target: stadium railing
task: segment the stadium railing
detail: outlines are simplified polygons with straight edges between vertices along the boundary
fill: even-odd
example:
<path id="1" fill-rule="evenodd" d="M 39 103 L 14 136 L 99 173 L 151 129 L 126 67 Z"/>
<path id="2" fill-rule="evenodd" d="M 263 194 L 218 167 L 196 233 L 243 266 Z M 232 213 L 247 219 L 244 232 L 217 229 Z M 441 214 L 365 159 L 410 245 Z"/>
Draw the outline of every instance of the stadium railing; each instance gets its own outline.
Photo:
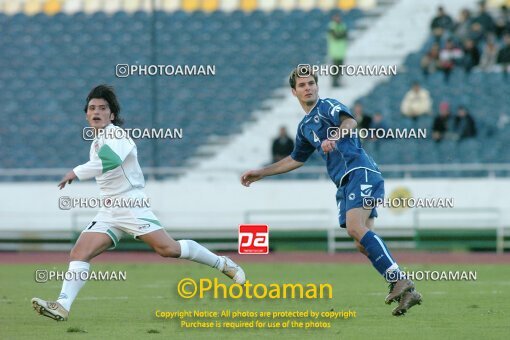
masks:
<path id="1" fill-rule="evenodd" d="M 377 234 L 382 237 L 389 248 L 394 249 L 416 249 L 415 232 L 414 228 L 407 227 L 377 227 L 376 230 Z M 354 245 L 352 239 L 347 234 L 345 229 L 341 229 L 335 226 L 335 227 L 328 230 L 328 253 L 334 253 L 338 250 L 344 250 L 353 249 Z"/>
<path id="2" fill-rule="evenodd" d="M 200 241 L 202 245 L 212 250 L 232 251 L 236 251 L 238 247 L 237 240 L 238 235 L 236 230 L 229 229 L 225 228 L 221 229 L 207 229 L 199 224 L 194 228 L 187 227 L 166 227 L 165 230 L 176 240 L 189 238 Z M 71 219 L 71 237 L 69 238 L 71 245 L 75 243 L 84 227 L 92 220 L 97 212 L 73 211 Z M 145 250 L 150 249 L 147 245 L 130 237 L 125 236 L 115 249 L 122 250 Z M 157 211 L 153 211 L 158 216 L 165 216 Z"/>
<path id="3" fill-rule="evenodd" d="M 334 228 L 336 212 L 327 210 L 282 210 L 272 209 L 270 210 L 248 210 L 244 213 L 243 224 L 265 224 L 270 226 L 271 240 L 270 247 L 280 250 L 286 248 L 316 250 L 325 250 L 326 240 L 328 236 L 328 230 Z M 211 250 L 234 251 L 238 250 L 238 228 L 226 227 L 214 227 L 206 226 L 209 216 L 200 219 L 196 219 L 194 225 L 179 226 L 179 222 L 174 221 L 172 225 L 165 228 L 173 238 L 178 239 L 192 238 L 199 241 Z M 95 212 L 73 211 L 71 221 L 71 244 L 75 243 L 83 228 L 94 218 Z M 124 250 L 139 250 L 148 249 L 146 245 L 141 242 L 136 242 L 127 237 L 118 245 L 117 249 Z M 163 214 L 155 211 L 156 216 L 166 216 Z"/>
<path id="4" fill-rule="evenodd" d="M 396 227 L 380 226 L 377 229 L 378 234 L 383 237 L 390 248 L 403 249 L 451 250 L 450 249 L 497 251 L 501 253 L 510 246 L 505 230 L 509 228 L 504 226 L 499 208 L 474 208 L 468 209 L 456 208 L 447 210 L 441 209 L 415 209 L 413 225 Z M 267 224 L 270 228 L 270 250 L 326 250 L 330 253 L 334 253 L 338 250 L 354 250 L 353 242 L 344 229 L 337 228 L 336 211 L 328 210 L 288 210 L 268 209 L 245 211 L 243 224 Z M 21 231 L 9 230 L 0 232 L 0 250 L 20 251 L 49 250 L 69 250 L 78 238 L 82 230 L 91 220 L 95 212 L 76 211 L 71 214 L 71 228 L 68 232 L 40 230 L 27 230 Z M 238 246 L 238 228 L 227 227 L 207 228 L 199 223 L 192 227 L 188 226 L 184 227 L 173 226 L 165 229 L 176 239 L 190 238 L 198 240 L 212 250 L 235 251 Z M 118 250 L 141 250 L 148 249 L 145 244 L 126 237 L 118 246 Z"/>
<path id="5" fill-rule="evenodd" d="M 442 250 L 451 249 L 474 250 L 495 250 L 500 253 L 510 246 L 510 242 L 505 242 L 505 232 L 500 209 L 492 208 L 474 208 L 468 209 L 456 208 L 454 209 L 414 209 L 413 226 L 399 226 L 395 227 L 381 226 L 377 228 L 377 233 L 386 240 L 387 246 L 397 249 L 413 249 Z M 245 210 L 243 224 L 264 224 L 270 226 L 270 248 L 278 250 L 326 250 L 330 253 L 334 253 L 338 250 L 350 250 L 354 249 L 352 240 L 343 229 L 337 228 L 336 211 L 325 209 L 308 209 L 292 210 L 270 209 Z M 184 228 L 174 227 L 165 228 L 175 239 L 190 238 L 198 240 L 212 250 L 235 251 L 238 246 L 238 236 L 237 229 L 224 227 L 211 229 L 198 225 Z M 90 221 L 93 216 L 93 212 L 72 212 L 72 244 L 77 239 L 84 225 Z M 124 240 L 117 249 L 126 250 L 139 250 L 148 248 L 142 243 Z"/>
<path id="6" fill-rule="evenodd" d="M 473 249 L 492 249 L 496 248 L 497 253 L 503 253 L 505 246 L 505 229 L 500 209 L 494 208 L 456 208 L 452 209 L 414 209 L 414 231 L 416 248 L 424 248 L 428 249 L 443 248 L 467 247 Z"/>
<path id="7" fill-rule="evenodd" d="M 269 226 L 270 238 L 269 249 L 317 250 L 326 250 L 325 246 L 329 246 L 329 231 L 336 227 L 337 223 L 336 211 L 325 209 L 258 209 L 256 210 L 245 210 L 243 220 L 244 224 L 261 224 Z"/>
<path id="8" fill-rule="evenodd" d="M 430 173 L 432 178 L 437 176 L 432 175 L 438 172 L 446 173 L 451 172 L 462 177 L 462 173 L 479 172 L 485 174 L 478 177 L 496 177 L 498 172 L 505 172 L 510 171 L 510 164 L 506 163 L 451 163 L 447 164 L 396 164 L 378 165 L 384 175 L 397 173 L 407 178 L 416 177 L 424 177 L 422 173 Z M 23 180 L 23 177 L 54 177 L 59 179 L 70 170 L 66 168 L 0 168 L 0 182 L 6 178 L 13 178 Z M 190 168 L 185 167 L 143 167 L 144 174 L 149 177 L 168 177 L 184 175 Z M 210 176 L 233 175 L 231 174 L 239 175 L 246 170 L 245 168 L 231 167 L 226 166 L 223 168 L 209 168 L 203 171 Z M 323 166 L 304 166 L 296 171 L 296 173 L 316 175 L 320 178 L 329 178 Z M 418 176 L 413 176 L 416 174 L 421 174 Z"/>

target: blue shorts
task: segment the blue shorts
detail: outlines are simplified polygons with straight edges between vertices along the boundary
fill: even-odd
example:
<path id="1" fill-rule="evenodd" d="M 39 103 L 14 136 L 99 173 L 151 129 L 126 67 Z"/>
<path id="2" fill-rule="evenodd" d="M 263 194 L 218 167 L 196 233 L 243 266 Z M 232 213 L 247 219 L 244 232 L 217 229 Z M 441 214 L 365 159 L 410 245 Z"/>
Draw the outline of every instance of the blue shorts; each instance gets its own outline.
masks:
<path id="1" fill-rule="evenodd" d="M 370 219 L 378 216 L 376 209 L 371 205 L 375 201 L 384 199 L 384 181 L 381 174 L 365 169 L 356 169 L 348 174 L 348 179 L 344 178 L 344 183 L 337 189 L 336 199 L 338 210 L 338 217 L 339 223 L 342 228 L 346 228 L 346 212 L 351 209 L 356 208 L 360 208 L 371 209 Z"/>

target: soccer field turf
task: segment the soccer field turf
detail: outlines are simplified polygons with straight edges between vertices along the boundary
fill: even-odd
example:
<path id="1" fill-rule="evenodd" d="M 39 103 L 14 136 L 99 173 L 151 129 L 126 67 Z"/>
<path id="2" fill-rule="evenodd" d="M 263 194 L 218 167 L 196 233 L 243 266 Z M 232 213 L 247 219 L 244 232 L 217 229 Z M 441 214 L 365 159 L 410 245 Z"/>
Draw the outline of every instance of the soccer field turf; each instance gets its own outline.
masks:
<path id="1" fill-rule="evenodd" d="M 213 269 L 194 264 L 92 264 L 93 271 L 127 271 L 127 281 L 88 282 L 81 291 L 73 306 L 68 322 L 58 322 L 36 314 L 29 301 L 33 297 L 53 300 L 60 292 L 61 282 L 35 283 L 34 274 L 36 269 L 65 270 L 66 264 L 0 265 L 2 276 L 2 293 L 0 297 L 0 339 L 49 339 L 72 338 L 77 339 L 200 338 L 245 339 L 262 338 L 320 338 L 365 339 L 372 337 L 379 339 L 473 339 L 477 338 L 492 339 L 508 338 L 510 327 L 510 283 L 508 279 L 509 265 L 409 265 L 406 270 L 442 270 L 477 271 L 477 281 L 417 281 L 417 287 L 424 297 L 423 305 L 414 307 L 406 316 L 398 318 L 391 315 L 392 306 L 384 305 L 387 289 L 386 285 L 369 264 L 274 264 L 252 263 L 243 265 L 251 283 L 330 283 L 333 287 L 333 299 L 294 299 L 266 300 L 197 298 L 183 299 L 176 293 L 179 280 L 188 277 L 196 279 L 217 277 L 221 283 L 230 284 L 229 280 Z M 253 329 L 197 329 L 181 328 L 179 319 L 158 319 L 155 315 L 156 310 L 165 311 L 259 311 L 356 311 L 356 317 L 332 320 L 320 319 L 329 322 L 331 327 L 326 329 L 275 328 Z M 301 321 L 295 318 L 279 318 L 267 322 Z M 249 321 L 262 318 L 235 319 Z M 209 319 L 193 319 L 205 321 Z"/>

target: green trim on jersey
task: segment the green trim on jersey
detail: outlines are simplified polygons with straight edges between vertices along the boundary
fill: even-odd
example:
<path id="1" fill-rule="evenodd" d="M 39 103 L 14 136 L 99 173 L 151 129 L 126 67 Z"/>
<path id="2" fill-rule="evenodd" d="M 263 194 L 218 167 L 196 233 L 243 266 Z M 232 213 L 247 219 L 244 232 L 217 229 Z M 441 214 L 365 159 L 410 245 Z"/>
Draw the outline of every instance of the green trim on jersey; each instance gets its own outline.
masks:
<path id="1" fill-rule="evenodd" d="M 103 166 L 102 173 L 103 173 L 116 168 L 122 164 L 122 161 L 120 157 L 106 144 L 101 147 L 101 148 L 98 153 L 98 155 L 102 162 L 102 168 Z"/>
<path id="2" fill-rule="evenodd" d="M 157 225 L 161 227 L 161 222 L 160 224 L 159 220 L 150 219 L 146 218 L 138 218 L 138 219 L 146 221 Z"/>

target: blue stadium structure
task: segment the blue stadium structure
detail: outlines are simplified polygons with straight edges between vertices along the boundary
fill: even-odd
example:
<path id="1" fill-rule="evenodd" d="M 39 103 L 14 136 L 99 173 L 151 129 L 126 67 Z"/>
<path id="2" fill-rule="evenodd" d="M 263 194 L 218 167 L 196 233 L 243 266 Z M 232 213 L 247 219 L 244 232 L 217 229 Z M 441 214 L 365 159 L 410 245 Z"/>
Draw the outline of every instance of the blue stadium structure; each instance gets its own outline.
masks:
<path id="1" fill-rule="evenodd" d="M 318 10 L 307 12 L 296 10 L 289 12 L 276 10 L 271 12 L 256 11 L 248 13 L 240 12 L 156 12 L 153 22 L 150 13 L 138 12 L 131 14 L 117 12 L 111 17 L 104 13 L 67 15 L 61 13 L 51 17 L 41 14 L 30 17 L 20 14 L 12 16 L 0 15 L 1 38 L 0 43 L 0 101 L 2 105 L 0 123 L 3 153 L 0 157 L 0 168 L 31 168 L 70 167 L 86 162 L 90 143 L 82 140 L 81 135 L 86 122 L 83 111 L 86 94 L 94 86 L 103 82 L 116 86 L 127 127 L 183 128 L 184 140 L 169 140 L 157 141 L 157 153 L 153 152 L 152 141 L 144 139 L 137 141 L 141 166 L 183 166 L 201 144 L 211 135 L 229 135 L 238 131 L 240 123 L 250 119 L 251 113 L 280 86 L 291 68 L 304 61 L 322 62 L 325 52 L 326 44 L 321 40 L 312 48 L 302 48 L 317 40 L 317 32 L 325 32 L 331 13 Z M 186 77 L 159 76 L 154 80 L 147 76 L 115 77 L 115 64 L 163 64 L 180 65 L 204 64 L 216 66 L 216 76 Z M 343 15 L 348 25 L 361 16 L 361 11 L 353 10 Z M 307 30 L 301 25 L 306 15 Z M 157 98 L 153 97 L 153 88 L 157 88 Z"/>
<path id="2" fill-rule="evenodd" d="M 0 117 L 0 142 L 4 151 L 0 156 L 0 168 L 69 168 L 86 161 L 89 144 L 80 137 L 85 123 L 83 110 L 85 96 L 89 89 L 100 83 L 108 83 L 117 87 L 127 127 L 183 128 L 185 140 L 138 140 L 141 166 L 184 166 L 200 145 L 211 135 L 227 136 L 238 132 L 241 123 L 251 119 L 252 112 L 279 87 L 283 86 L 289 69 L 301 62 L 322 63 L 326 52 L 326 45 L 323 39 L 331 13 L 317 10 L 306 12 L 300 10 L 263 12 L 258 10 L 251 12 L 156 12 L 154 18 L 147 12 L 117 12 L 111 17 L 104 13 L 67 15 L 61 13 L 51 17 L 41 14 L 31 17 L 21 14 L 10 16 L 0 15 L 1 38 L 0 43 L 0 101 L 2 105 Z M 405 62 L 405 71 L 378 86 L 359 100 L 369 113 L 382 112 L 392 128 L 426 128 L 430 137 L 433 117 L 424 117 L 415 125 L 400 114 L 401 100 L 413 81 L 418 80 L 430 91 L 436 109 L 439 101 L 448 100 L 454 110 L 459 105 L 466 105 L 477 122 L 479 133 L 476 139 L 458 142 L 448 141 L 436 144 L 431 140 L 388 140 L 365 143 L 365 147 L 379 164 L 490 163 L 510 162 L 510 153 L 504 151 L 510 140 L 508 126 L 500 131 L 496 124 L 501 109 L 510 107 L 510 87 L 501 74 L 476 72 L 467 76 L 460 70 L 453 73 L 449 84 L 444 83 L 441 74 L 434 74 L 424 79 L 418 64 L 426 48 L 426 43 L 422 51 L 408 56 Z M 178 65 L 207 64 L 216 66 L 216 75 L 196 77 L 140 76 L 116 78 L 115 64 L 167 64 Z M 358 9 L 343 14 L 345 22 L 350 26 L 363 15 Z M 316 154 L 309 163 L 314 166 L 323 163 Z M 310 177 L 298 172 L 280 178 Z M 444 176 L 440 171 L 426 175 Z M 307 30 L 301 28 L 306 17 Z M 14 180 L 5 175 L 2 180 Z M 482 175 L 475 171 L 469 175 Z M 403 176 L 396 171 L 393 176 Z M 315 48 L 303 48 L 312 44 Z"/>

